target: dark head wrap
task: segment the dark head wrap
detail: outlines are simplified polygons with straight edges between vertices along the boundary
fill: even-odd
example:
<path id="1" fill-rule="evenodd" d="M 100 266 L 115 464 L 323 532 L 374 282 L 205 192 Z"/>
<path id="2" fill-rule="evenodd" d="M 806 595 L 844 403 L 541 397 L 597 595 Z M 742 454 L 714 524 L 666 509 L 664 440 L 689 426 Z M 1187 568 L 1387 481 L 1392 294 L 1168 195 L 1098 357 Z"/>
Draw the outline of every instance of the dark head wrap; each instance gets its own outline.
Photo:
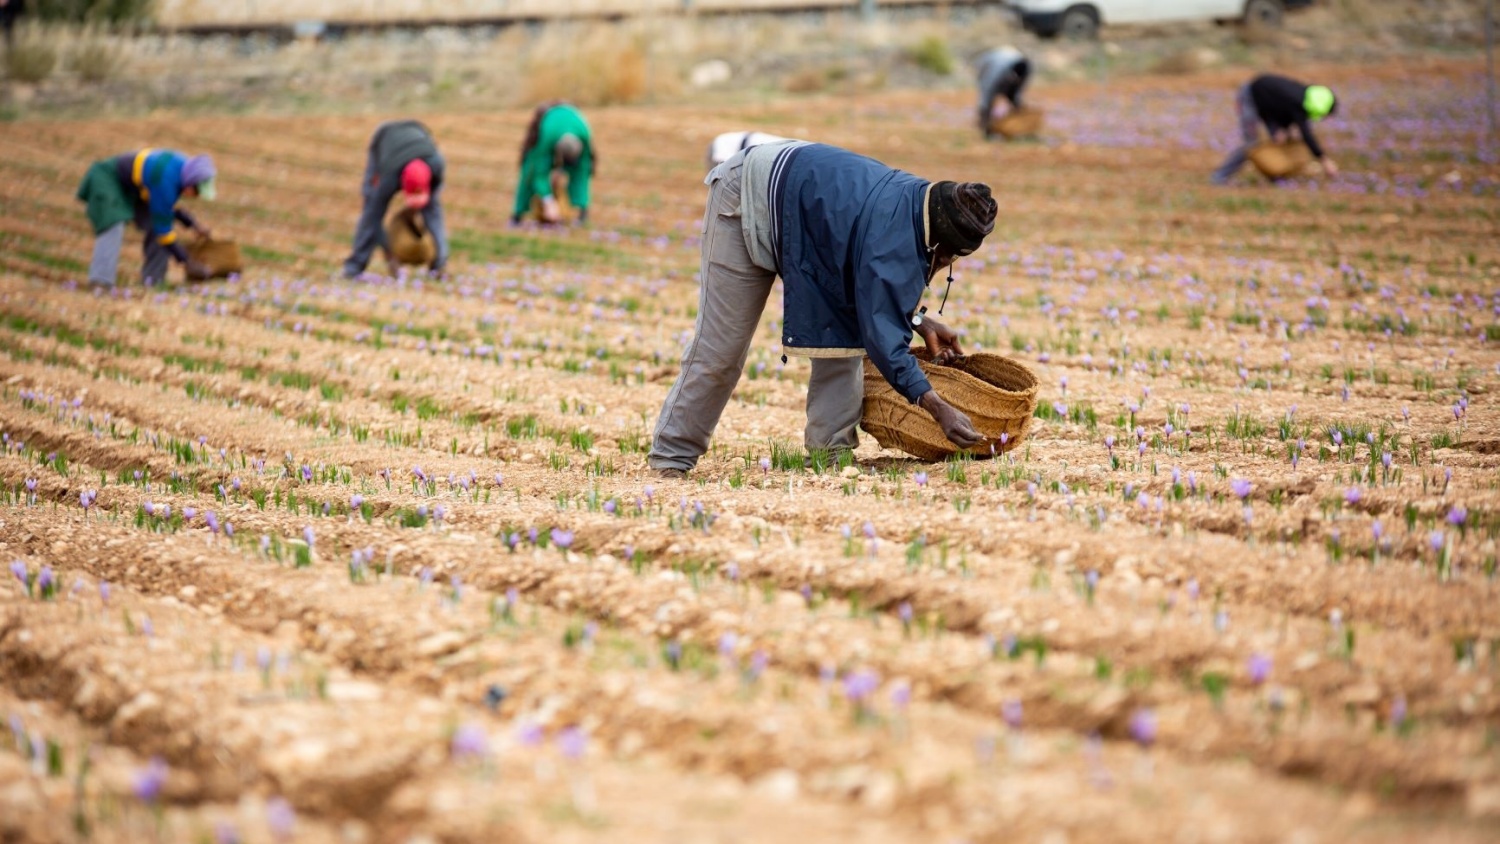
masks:
<path id="1" fill-rule="evenodd" d="M 955 255 L 960 256 L 971 254 L 981 245 L 985 237 L 993 231 L 997 205 L 988 186 L 981 183 L 943 181 L 933 184 L 928 200 L 932 245 L 944 247 Z"/>

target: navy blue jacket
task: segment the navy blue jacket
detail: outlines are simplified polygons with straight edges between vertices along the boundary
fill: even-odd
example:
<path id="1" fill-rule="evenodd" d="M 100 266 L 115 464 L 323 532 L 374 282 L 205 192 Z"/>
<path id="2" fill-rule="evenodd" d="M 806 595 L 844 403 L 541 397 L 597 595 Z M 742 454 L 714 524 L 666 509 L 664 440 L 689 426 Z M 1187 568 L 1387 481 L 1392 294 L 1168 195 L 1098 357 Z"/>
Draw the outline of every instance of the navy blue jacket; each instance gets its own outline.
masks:
<path id="1" fill-rule="evenodd" d="M 930 254 L 924 244 L 923 214 L 929 182 L 864 156 L 826 145 L 815 144 L 797 148 L 781 176 L 778 196 L 779 266 L 785 289 L 783 345 L 790 351 L 805 350 L 815 356 L 821 351 L 862 349 L 890 384 L 911 402 L 932 389 L 911 351 L 912 317 L 928 281 Z"/>

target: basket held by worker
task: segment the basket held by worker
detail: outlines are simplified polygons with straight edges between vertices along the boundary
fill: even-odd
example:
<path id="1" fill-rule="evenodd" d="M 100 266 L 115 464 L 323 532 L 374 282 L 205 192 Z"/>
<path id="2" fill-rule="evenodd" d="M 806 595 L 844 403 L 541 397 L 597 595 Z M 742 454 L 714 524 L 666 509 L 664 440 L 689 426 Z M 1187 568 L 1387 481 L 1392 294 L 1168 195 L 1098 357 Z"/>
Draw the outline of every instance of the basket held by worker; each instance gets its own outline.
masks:
<path id="1" fill-rule="evenodd" d="M 1043 110 L 1028 105 L 1010 109 L 1004 116 L 991 117 L 991 129 L 1009 140 L 1036 136 L 1040 133 L 1043 123 Z"/>
<path id="2" fill-rule="evenodd" d="M 925 347 L 911 349 L 934 390 L 950 404 L 968 416 L 974 428 L 986 439 L 968 451 L 976 458 L 988 458 L 1014 449 L 1028 433 L 1037 402 L 1038 379 L 1027 367 L 997 354 L 977 353 L 963 357 L 948 365 L 935 364 Z M 864 370 L 864 402 L 861 426 L 884 447 L 902 450 L 923 460 L 939 461 L 958 453 L 959 448 L 947 439 L 940 425 L 927 412 L 898 394 L 867 358 Z"/>
<path id="3" fill-rule="evenodd" d="M 1255 167 L 1270 180 L 1276 181 L 1301 174 L 1315 159 L 1309 147 L 1302 140 L 1289 140 L 1284 142 L 1262 141 L 1249 151 L 1248 156 Z"/>
<path id="4" fill-rule="evenodd" d="M 190 259 L 205 266 L 209 272 L 208 278 L 224 278 L 243 272 L 244 266 L 241 251 L 236 241 L 218 238 L 199 237 L 187 244 L 187 252 Z"/>
<path id="5" fill-rule="evenodd" d="M 436 241 L 427 227 L 421 210 L 403 207 L 389 214 L 386 225 L 386 234 L 392 260 L 397 264 L 411 266 L 428 266 L 434 261 L 437 251 Z"/>

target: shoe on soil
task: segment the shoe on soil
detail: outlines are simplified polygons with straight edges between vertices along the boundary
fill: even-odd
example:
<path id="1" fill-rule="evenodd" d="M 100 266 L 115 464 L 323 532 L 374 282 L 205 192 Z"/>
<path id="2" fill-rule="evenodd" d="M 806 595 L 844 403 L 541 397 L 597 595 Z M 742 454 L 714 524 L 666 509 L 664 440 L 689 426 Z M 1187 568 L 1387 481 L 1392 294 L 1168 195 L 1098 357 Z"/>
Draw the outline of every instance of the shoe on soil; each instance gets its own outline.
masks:
<path id="1" fill-rule="evenodd" d="M 680 480 L 687 478 L 687 471 L 682 469 L 674 468 L 659 468 L 654 470 L 655 477 L 665 480 Z"/>

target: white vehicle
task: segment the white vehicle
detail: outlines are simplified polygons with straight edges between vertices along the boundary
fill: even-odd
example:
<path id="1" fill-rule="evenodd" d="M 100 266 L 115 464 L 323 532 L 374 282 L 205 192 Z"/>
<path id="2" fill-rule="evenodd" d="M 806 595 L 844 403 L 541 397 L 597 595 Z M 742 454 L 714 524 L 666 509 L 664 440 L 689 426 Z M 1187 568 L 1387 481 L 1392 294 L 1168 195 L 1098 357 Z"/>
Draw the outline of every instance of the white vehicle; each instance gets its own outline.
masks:
<path id="1" fill-rule="evenodd" d="M 1024 28 L 1046 39 L 1060 35 L 1077 39 L 1094 37 L 1100 25 L 1162 23 L 1189 21 L 1240 21 L 1250 24 L 1273 27 L 1280 26 L 1285 10 L 1311 5 L 1312 0 L 1009 0 L 1008 5 L 1017 13 Z"/>

